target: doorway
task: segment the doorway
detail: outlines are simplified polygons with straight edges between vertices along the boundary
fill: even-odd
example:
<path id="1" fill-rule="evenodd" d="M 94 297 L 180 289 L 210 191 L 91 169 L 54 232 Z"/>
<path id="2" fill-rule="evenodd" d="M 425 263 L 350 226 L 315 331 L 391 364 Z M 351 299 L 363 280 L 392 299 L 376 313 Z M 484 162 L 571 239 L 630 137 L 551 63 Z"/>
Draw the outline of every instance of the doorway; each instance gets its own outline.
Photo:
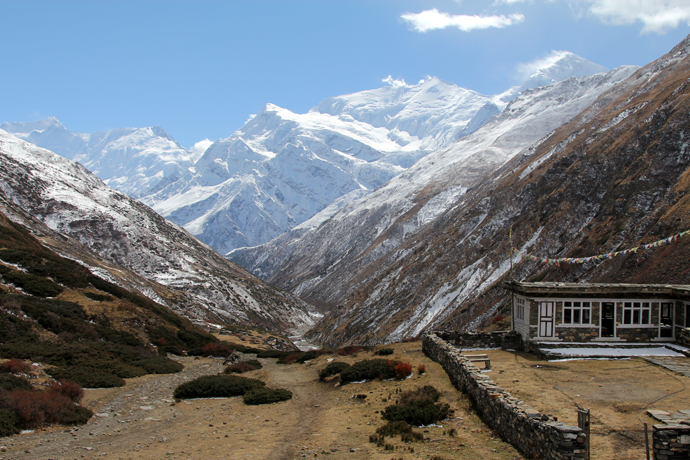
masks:
<path id="1" fill-rule="evenodd" d="M 555 336 L 554 335 L 555 307 L 555 302 L 540 302 L 539 307 L 539 337 L 546 338 Z"/>
<path id="2" fill-rule="evenodd" d="M 600 337 L 615 337 L 615 316 L 616 310 L 614 302 L 601 302 L 601 330 Z"/>

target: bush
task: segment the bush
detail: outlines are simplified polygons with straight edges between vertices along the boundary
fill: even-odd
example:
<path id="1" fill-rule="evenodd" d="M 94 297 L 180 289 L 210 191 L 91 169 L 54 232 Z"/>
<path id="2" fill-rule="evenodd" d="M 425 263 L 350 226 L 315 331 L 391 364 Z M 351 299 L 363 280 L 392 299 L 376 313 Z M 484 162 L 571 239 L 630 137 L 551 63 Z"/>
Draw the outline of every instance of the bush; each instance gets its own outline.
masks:
<path id="1" fill-rule="evenodd" d="M 394 354 L 394 350 L 390 348 L 384 348 L 375 352 L 376 355 L 385 356 L 386 356 Z"/>
<path id="2" fill-rule="evenodd" d="M 357 346 L 347 346 L 337 350 L 336 352 L 338 355 L 345 356 L 349 355 L 354 354 L 364 349 L 363 347 Z"/>
<path id="3" fill-rule="evenodd" d="M 412 427 L 407 423 L 403 421 L 397 421 L 393 422 L 390 422 L 376 429 L 377 438 L 382 440 L 386 437 L 391 437 L 399 435 L 401 436 L 401 441 L 406 442 L 418 442 L 423 441 L 423 434 L 418 432 L 413 431 Z"/>
<path id="4" fill-rule="evenodd" d="M 270 404 L 291 399 L 293 394 L 289 390 L 283 389 L 257 388 L 259 389 L 254 389 L 244 394 L 243 399 L 245 404 L 250 405 Z"/>
<path id="5" fill-rule="evenodd" d="M 382 359 L 375 359 L 371 360 L 365 360 L 356 363 L 349 368 L 341 372 L 341 382 L 345 384 L 350 382 L 367 380 L 382 379 L 390 379 L 395 377 L 395 362 Z"/>
<path id="6" fill-rule="evenodd" d="M 20 433 L 19 420 L 15 413 L 9 410 L 5 409 L 0 409 L 0 438 L 13 435 Z"/>
<path id="7" fill-rule="evenodd" d="M 66 396 L 74 403 L 80 403 L 84 395 L 84 391 L 78 383 L 62 380 L 50 382 L 49 391 Z"/>
<path id="8" fill-rule="evenodd" d="M 52 424 L 74 425 L 86 423 L 93 414 L 90 410 L 74 404 L 72 400 L 66 395 L 49 389 L 45 391 L 26 391 L 22 390 L 0 393 L 0 409 L 4 409 L 14 413 L 18 420 L 17 426 L 22 429 L 30 429 Z"/>
<path id="9" fill-rule="evenodd" d="M 397 380 L 403 380 L 412 374 L 412 367 L 409 363 L 401 362 L 395 366 L 395 375 Z"/>
<path id="10" fill-rule="evenodd" d="M 232 349 L 226 346 L 219 343 L 210 343 L 201 348 L 204 356 L 223 357 L 227 357 L 234 353 Z"/>
<path id="11" fill-rule="evenodd" d="M 243 396 L 246 392 L 255 389 L 262 388 L 266 385 L 258 380 L 232 375 L 216 375 L 212 376 L 204 376 L 185 383 L 177 387 L 174 392 L 174 398 L 179 399 Z"/>
<path id="12" fill-rule="evenodd" d="M 88 298 L 92 300 L 100 302 L 113 300 L 113 297 L 109 295 L 90 292 L 84 292 L 83 294 Z"/>
<path id="13" fill-rule="evenodd" d="M 59 368 L 48 369 L 48 373 L 55 379 L 72 381 L 77 383 L 84 388 L 107 388 L 123 386 L 126 385 L 124 379 L 108 372 L 97 369 L 83 367 Z"/>
<path id="14" fill-rule="evenodd" d="M 25 378 L 16 376 L 12 374 L 0 374 L 0 391 L 29 390 L 33 388 L 30 382 Z"/>
<path id="15" fill-rule="evenodd" d="M 143 368 L 146 374 L 167 374 L 180 372 L 184 367 L 181 363 L 165 358 L 157 354 L 155 357 L 147 358 L 130 362 L 131 365 L 136 367 Z"/>
<path id="16" fill-rule="evenodd" d="M 283 359 L 283 360 L 291 354 L 291 352 L 280 351 L 276 350 L 266 350 L 258 352 L 257 355 L 258 358 L 274 358 Z"/>
<path id="17" fill-rule="evenodd" d="M 424 364 L 420 364 L 417 366 L 418 374 L 420 375 L 425 374 L 426 370 L 425 366 Z"/>
<path id="18" fill-rule="evenodd" d="M 55 297 L 63 291 L 62 287 L 46 278 L 28 273 L 25 273 L 17 271 L 11 271 L 2 275 L 5 280 L 24 290 L 28 294 L 40 297 Z"/>
<path id="19" fill-rule="evenodd" d="M 386 407 L 382 414 L 383 418 L 391 422 L 402 421 L 414 426 L 430 425 L 446 418 L 452 413 L 448 404 L 436 404 L 441 394 L 433 387 L 428 385 L 413 391 L 407 391 L 402 393 L 397 404 Z"/>
<path id="20" fill-rule="evenodd" d="M 240 362 L 229 365 L 223 370 L 223 374 L 230 374 L 235 373 L 239 374 L 253 371 L 259 369 L 251 364 L 247 362 Z"/>
<path id="21" fill-rule="evenodd" d="M 339 374 L 351 367 L 348 363 L 342 362 L 333 362 L 329 364 L 324 369 L 319 372 L 319 379 L 324 382 L 326 378 Z"/>
<path id="22" fill-rule="evenodd" d="M 0 373 L 19 374 L 28 374 L 31 368 L 30 365 L 21 360 L 13 358 L 1 364 L 0 365 Z"/>

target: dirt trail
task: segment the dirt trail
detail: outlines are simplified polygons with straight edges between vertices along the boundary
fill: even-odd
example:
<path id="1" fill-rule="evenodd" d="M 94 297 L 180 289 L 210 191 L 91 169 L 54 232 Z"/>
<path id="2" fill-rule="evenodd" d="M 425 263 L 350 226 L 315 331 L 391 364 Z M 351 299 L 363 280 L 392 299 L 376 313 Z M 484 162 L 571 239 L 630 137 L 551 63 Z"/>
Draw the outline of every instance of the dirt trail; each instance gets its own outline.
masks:
<path id="1" fill-rule="evenodd" d="M 427 459 L 435 455 L 445 458 L 508 460 L 520 457 L 513 448 L 496 438 L 470 410 L 468 401 L 455 391 L 442 368 L 422 355 L 419 343 L 397 345 L 392 359 L 426 364 L 427 372 L 404 381 L 379 381 L 339 386 L 318 382 L 318 371 L 327 365 L 327 359 L 352 362 L 374 357 L 371 352 L 363 352 L 356 356 L 323 356 L 306 364 L 279 365 L 272 359 L 260 360 L 265 368 L 244 375 L 263 380 L 268 387 L 288 389 L 294 393 L 291 400 L 270 405 L 246 406 L 240 398 L 199 399 L 175 402 L 171 393 L 180 384 L 202 375 L 217 374 L 223 369 L 221 360 L 210 359 L 178 358 L 186 367 L 178 374 L 147 376 L 128 380 L 126 387 L 87 391 L 84 402 L 96 414 L 86 425 L 75 428 L 58 427 L 1 439 L 0 460 L 63 460 L 67 459 L 110 460 L 177 459 L 181 460 L 248 459 L 290 460 L 308 458 L 319 458 L 356 460 Z M 402 391 L 431 383 L 442 391 L 448 403 L 456 410 L 455 417 L 441 426 L 422 428 L 426 441 L 407 446 L 398 439 L 387 438 L 396 451 L 390 452 L 369 442 L 369 437 L 383 423 L 380 414 Z M 445 434 L 451 427 L 457 433 L 453 438 Z"/>

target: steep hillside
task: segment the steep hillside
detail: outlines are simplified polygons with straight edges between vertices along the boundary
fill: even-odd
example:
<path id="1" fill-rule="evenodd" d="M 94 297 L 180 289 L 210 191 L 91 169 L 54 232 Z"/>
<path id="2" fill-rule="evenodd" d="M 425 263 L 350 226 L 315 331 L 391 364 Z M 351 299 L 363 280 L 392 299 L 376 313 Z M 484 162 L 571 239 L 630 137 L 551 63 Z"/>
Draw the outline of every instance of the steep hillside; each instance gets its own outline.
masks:
<path id="1" fill-rule="evenodd" d="M 8 202 L 42 221 L 48 228 L 76 241 L 110 264 L 130 270 L 145 279 L 184 293 L 184 301 L 171 302 L 191 316 L 206 318 L 214 322 L 257 325 L 280 331 L 312 323 L 317 314 L 295 296 L 269 286 L 223 258 L 179 227 L 168 222 L 143 204 L 109 188 L 80 165 L 0 131 L 0 162 L 4 167 L 0 169 L 0 190 Z M 142 293 L 164 304 L 165 297 L 152 287 Z"/>
<path id="2" fill-rule="evenodd" d="M 690 105 L 690 39 L 685 40 L 667 55 L 637 71 L 630 78 L 601 95 L 588 109 L 537 143 L 511 158 L 492 174 L 479 177 L 470 190 L 443 213 L 390 250 L 362 265 L 350 282 L 346 296 L 337 297 L 338 305 L 314 330 L 313 338 L 333 345 L 349 341 L 379 342 L 418 334 L 422 329 L 436 327 L 472 328 L 507 306 L 507 299 L 499 283 L 510 276 L 510 251 L 509 232 L 512 225 L 514 245 L 522 254 L 520 263 L 517 255 L 514 275 L 516 279 L 574 280 L 663 283 L 690 283 L 690 237 L 667 241 L 668 245 L 619 254 L 615 253 L 671 236 L 690 227 L 688 188 Z M 603 253 L 610 255 L 577 263 L 567 260 L 542 261 L 533 259 L 583 257 Z"/>
<path id="3" fill-rule="evenodd" d="M 122 379 L 152 373 L 178 372 L 183 366 L 166 358 L 165 352 L 179 353 L 217 341 L 213 336 L 195 327 L 192 323 L 137 292 L 122 288 L 92 273 L 88 268 L 73 260 L 61 257 L 40 242 L 24 226 L 11 222 L 4 214 L 0 215 L 0 358 L 27 359 L 52 365 L 47 372 L 54 377 L 78 382 L 84 386 L 93 387 L 125 385 Z"/>

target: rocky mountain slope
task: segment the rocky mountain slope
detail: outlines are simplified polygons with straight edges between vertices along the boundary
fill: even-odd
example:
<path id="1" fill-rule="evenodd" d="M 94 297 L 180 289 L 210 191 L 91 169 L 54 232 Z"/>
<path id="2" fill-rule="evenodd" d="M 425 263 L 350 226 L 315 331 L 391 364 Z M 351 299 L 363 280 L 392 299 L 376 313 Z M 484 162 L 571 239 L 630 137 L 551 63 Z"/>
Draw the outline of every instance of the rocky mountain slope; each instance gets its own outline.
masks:
<path id="1" fill-rule="evenodd" d="M 329 307 L 336 305 L 354 289 L 364 266 L 396 252 L 399 246 L 418 231 L 452 208 L 467 191 L 514 156 L 528 149 L 530 145 L 575 116 L 602 93 L 630 75 L 636 68 L 624 67 L 610 72 L 580 79 L 574 78 L 545 87 L 528 90 L 509 104 L 503 113 L 472 134 L 445 149 L 427 156 L 402 174 L 368 196 L 349 205 L 325 222 L 318 216 L 268 244 L 259 247 L 234 251 L 228 257 L 262 277 L 291 290 L 314 304 Z"/>
<path id="2" fill-rule="evenodd" d="M 282 331 L 312 323 L 319 315 L 293 295 L 273 288 L 225 259 L 179 227 L 167 221 L 146 206 L 122 193 L 114 191 L 80 165 L 29 143 L 0 130 L 0 195 L 6 203 L 10 218 L 27 222 L 34 217 L 64 238 L 75 241 L 109 264 L 129 270 L 153 284 L 141 288 L 142 293 L 163 304 L 175 307 L 192 317 L 200 317 L 215 322 L 259 325 Z M 70 244 L 57 244 L 59 251 L 68 251 Z"/>
<path id="3" fill-rule="evenodd" d="M 514 273 L 516 279 L 676 283 L 690 283 L 688 264 L 690 238 L 665 241 L 670 245 L 634 252 L 616 252 L 654 242 L 690 227 L 688 194 L 690 86 L 690 39 L 685 40 L 667 55 L 641 69 L 617 85 L 611 85 L 582 113 L 536 142 L 509 155 L 498 153 L 478 163 L 463 160 L 467 192 L 451 195 L 453 188 L 464 186 L 448 176 L 432 177 L 420 168 L 435 161 L 431 155 L 386 186 L 403 189 L 415 180 L 412 173 L 427 174 L 426 187 L 416 187 L 402 213 L 389 202 L 371 209 L 359 208 L 359 220 L 368 222 L 347 238 L 342 233 L 332 240 L 335 250 L 328 249 L 323 238 L 304 238 L 300 253 L 286 258 L 272 278 L 300 292 L 303 298 L 317 300 L 334 308 L 313 332 L 313 338 L 326 343 L 379 342 L 415 335 L 425 328 L 444 327 L 472 328 L 506 308 L 508 300 L 499 283 L 510 277 L 510 229 L 512 225 L 514 245 L 520 252 Z M 450 203 L 423 225 L 418 226 L 425 207 L 443 201 Z M 542 258 L 579 258 L 602 253 L 609 255 L 576 263 L 569 259 L 543 264 Z M 355 220 L 326 221 L 314 234 L 336 226 L 349 227 Z M 323 261 L 315 271 L 307 268 L 318 260 Z"/>

